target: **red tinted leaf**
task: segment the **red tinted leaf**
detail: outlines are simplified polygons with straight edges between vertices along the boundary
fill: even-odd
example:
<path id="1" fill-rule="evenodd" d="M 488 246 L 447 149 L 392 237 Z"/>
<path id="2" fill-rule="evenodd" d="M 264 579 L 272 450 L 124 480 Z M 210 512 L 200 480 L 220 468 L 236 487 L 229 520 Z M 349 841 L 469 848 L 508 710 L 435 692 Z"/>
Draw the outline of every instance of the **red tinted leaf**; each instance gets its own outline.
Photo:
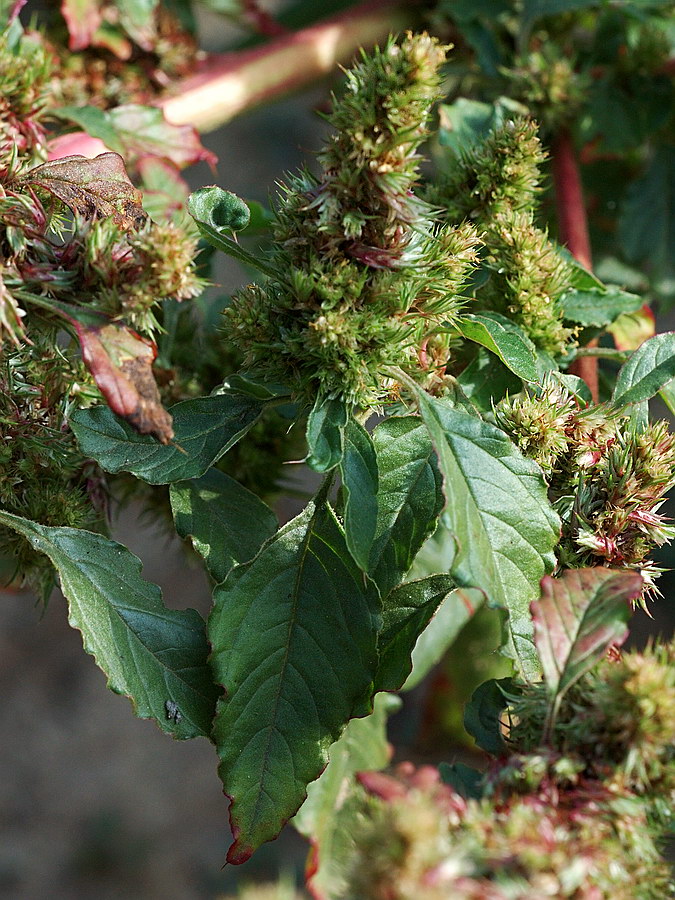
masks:
<path id="1" fill-rule="evenodd" d="M 127 175 L 122 157 L 112 152 L 106 152 L 92 159 L 81 156 L 70 156 L 48 162 L 32 169 L 23 176 L 23 182 L 42 188 L 59 199 L 72 210 L 87 217 L 111 217 L 115 223 L 126 228 L 137 227 L 148 218 L 141 205 L 141 194 L 132 184 Z"/>
<path id="2" fill-rule="evenodd" d="M 630 612 L 629 601 L 641 595 L 644 583 L 640 572 L 600 567 L 565 571 L 560 578 L 544 577 L 541 583 L 542 591 L 541 598 L 531 604 L 534 627 L 534 638 L 542 666 L 545 680 L 552 696 L 552 717 L 565 692 L 594 665 L 610 645 L 623 642 L 627 634 L 627 622 Z"/>
<path id="3" fill-rule="evenodd" d="M 168 444 L 173 437 L 172 418 L 162 405 L 159 392 L 152 373 L 152 364 L 156 355 L 155 345 L 124 326 L 109 324 L 99 327 L 87 326 L 79 322 L 75 322 L 84 360 L 112 411 L 126 420 L 140 433 L 153 435 L 163 444 Z"/>
<path id="4" fill-rule="evenodd" d="M 174 125 L 167 121 L 161 109 L 137 105 L 123 105 L 109 111 L 107 117 L 118 136 L 127 157 L 137 159 L 147 156 L 167 160 L 181 168 L 203 160 L 213 165 L 217 160 L 214 154 L 204 148 L 195 129 L 190 125 Z"/>
<path id="5" fill-rule="evenodd" d="M 102 3 L 98 0 L 62 0 L 61 7 L 61 12 L 66 22 L 69 34 L 69 50 L 76 51 L 86 49 L 92 42 L 93 35 L 102 23 Z"/>

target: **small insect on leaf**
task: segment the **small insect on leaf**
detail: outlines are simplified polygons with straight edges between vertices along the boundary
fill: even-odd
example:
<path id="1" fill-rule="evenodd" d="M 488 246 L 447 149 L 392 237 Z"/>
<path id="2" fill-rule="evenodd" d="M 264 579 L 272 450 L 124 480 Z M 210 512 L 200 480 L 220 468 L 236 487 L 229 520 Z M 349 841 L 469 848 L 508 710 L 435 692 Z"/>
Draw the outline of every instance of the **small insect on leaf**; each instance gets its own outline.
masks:
<path id="1" fill-rule="evenodd" d="M 165 703 L 166 720 L 172 721 L 177 725 L 182 719 L 182 715 L 176 702 L 168 699 Z"/>

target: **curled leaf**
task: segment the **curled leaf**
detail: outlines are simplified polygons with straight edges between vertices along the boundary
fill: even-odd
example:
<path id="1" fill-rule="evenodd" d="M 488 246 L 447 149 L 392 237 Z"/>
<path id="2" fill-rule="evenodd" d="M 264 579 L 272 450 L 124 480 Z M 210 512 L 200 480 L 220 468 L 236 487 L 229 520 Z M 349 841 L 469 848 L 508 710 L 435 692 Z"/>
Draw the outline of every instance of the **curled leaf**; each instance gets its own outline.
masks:
<path id="1" fill-rule="evenodd" d="M 136 228 L 146 220 L 147 216 L 141 205 L 141 195 L 128 178 L 122 157 L 115 152 L 105 152 L 92 159 L 81 156 L 72 156 L 50 161 L 32 169 L 23 176 L 22 181 L 45 190 L 60 200 L 74 212 L 89 218 L 97 217 L 112 218 L 114 222 L 124 228 Z"/>
<path id="2" fill-rule="evenodd" d="M 112 410 L 127 421 L 141 434 L 152 434 L 163 444 L 168 444 L 173 437 L 172 417 L 162 406 L 159 392 L 152 371 L 152 364 L 156 356 L 156 348 L 153 342 L 143 338 L 124 326 L 109 324 L 99 327 L 88 326 L 76 321 L 75 325 L 81 345 L 83 359 Z"/>

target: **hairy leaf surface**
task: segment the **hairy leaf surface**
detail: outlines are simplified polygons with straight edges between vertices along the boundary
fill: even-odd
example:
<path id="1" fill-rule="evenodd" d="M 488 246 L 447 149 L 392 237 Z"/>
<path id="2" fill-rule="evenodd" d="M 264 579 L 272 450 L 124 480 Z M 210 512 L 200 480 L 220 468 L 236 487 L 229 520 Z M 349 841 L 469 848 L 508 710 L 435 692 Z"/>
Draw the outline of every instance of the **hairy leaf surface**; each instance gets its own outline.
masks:
<path id="1" fill-rule="evenodd" d="M 627 624 L 630 614 L 629 601 L 639 596 L 645 584 L 639 572 L 598 567 L 564 571 L 561 577 L 556 579 L 548 577 L 542 579 L 542 598 L 532 604 L 535 641 L 542 665 L 545 680 L 555 704 L 573 684 L 595 664 L 612 643 L 621 643 L 627 635 Z"/>
<path id="2" fill-rule="evenodd" d="M 525 381 L 532 382 L 538 380 L 538 374 L 535 350 L 527 335 L 514 323 L 508 319 L 495 313 L 486 313 L 478 315 L 464 315 L 457 323 L 457 328 L 464 337 L 481 345 L 496 355 L 512 372 Z"/>
<path id="3" fill-rule="evenodd" d="M 232 566 L 252 559 L 265 541 L 277 531 L 278 523 L 273 511 L 258 497 L 226 474 L 216 469 L 210 469 L 200 478 L 172 484 L 170 490 L 170 499 L 176 530 L 181 537 L 190 538 L 195 548 L 204 559 L 209 572 L 217 583 L 223 581 Z"/>
<path id="4" fill-rule="evenodd" d="M 556 564 L 553 550 L 559 538 L 560 523 L 548 500 L 546 487 L 540 468 L 524 457 L 504 433 L 492 425 L 419 392 L 420 410 L 438 453 L 447 502 L 445 516 L 458 548 L 450 572 L 460 587 L 475 587 L 483 590 L 491 604 L 506 608 L 509 612 L 510 645 L 506 650 L 516 658 L 524 675 L 535 675 L 539 667 L 533 643 L 529 604 L 539 596 L 539 580 Z"/>
<path id="5" fill-rule="evenodd" d="M 69 605 L 69 624 L 81 631 L 85 650 L 92 655 L 107 677 L 110 689 L 130 698 L 138 717 L 155 719 L 162 730 L 180 739 L 209 736 L 218 692 L 207 664 L 208 651 L 204 622 L 195 610 L 170 610 L 162 604 L 160 587 L 141 578 L 141 561 L 123 546 L 98 534 L 66 527 L 47 527 L 5 512 L 0 512 L 0 522 L 25 536 L 36 550 L 47 555 L 59 573 L 61 587 Z"/>
<path id="6" fill-rule="evenodd" d="M 656 335 L 643 343 L 633 354 L 619 371 L 612 396 L 612 403 L 619 408 L 629 404 L 636 404 L 650 399 L 665 385 L 675 377 L 675 332 L 666 332 Z"/>
<path id="7" fill-rule="evenodd" d="M 376 691 L 394 691 L 400 689 L 412 671 L 411 655 L 419 637 L 442 602 L 454 588 L 452 577 L 445 575 L 433 575 L 428 578 L 403 584 L 391 592 L 383 601 L 383 623 L 378 644 L 380 662 L 376 680 Z"/>
<path id="8" fill-rule="evenodd" d="M 345 428 L 344 435 L 344 451 L 340 466 L 344 502 L 343 517 L 347 546 L 354 559 L 362 570 L 367 571 L 378 518 L 378 465 L 375 450 L 369 434 L 361 425 L 354 420 L 350 420 Z"/>
<path id="9" fill-rule="evenodd" d="M 262 842 L 275 838 L 285 821 L 296 812 L 306 795 L 307 784 L 317 778 L 327 761 L 327 751 L 351 717 L 367 714 L 377 662 L 376 635 L 379 622 L 379 603 L 376 589 L 358 569 L 346 547 L 345 537 L 330 509 L 311 505 L 270 539 L 252 561 L 234 568 L 214 593 L 215 605 L 207 626 L 213 650 L 211 660 L 216 680 L 225 687 L 226 695 L 218 704 L 213 734 L 221 762 L 219 770 L 226 794 L 231 798 L 230 816 L 235 840 L 228 854 L 228 862 L 243 863 Z"/>
<path id="10" fill-rule="evenodd" d="M 424 423 L 418 416 L 389 417 L 374 430 L 373 439 L 379 472 L 379 490 L 376 534 L 370 556 L 369 571 L 379 588 L 383 597 L 398 584 L 409 570 L 419 549 L 434 530 L 443 505 L 442 478 L 437 465 L 435 452 Z"/>
<path id="11" fill-rule="evenodd" d="M 113 473 L 127 471 L 152 484 L 163 484 L 199 477 L 249 430 L 259 416 L 262 408 L 260 402 L 250 397 L 224 393 L 205 397 L 182 401 L 169 409 L 173 419 L 174 443 L 164 446 L 148 436 L 140 435 L 107 407 L 101 406 L 75 411 L 69 420 L 83 454 L 94 459 L 107 471 Z"/>
<path id="12" fill-rule="evenodd" d="M 342 399 L 318 397 L 316 402 L 308 417 L 306 431 L 308 450 L 307 465 L 315 471 L 322 473 L 330 471 L 338 465 L 342 458 L 344 446 L 344 431 L 348 417 L 348 411 L 345 403 Z"/>

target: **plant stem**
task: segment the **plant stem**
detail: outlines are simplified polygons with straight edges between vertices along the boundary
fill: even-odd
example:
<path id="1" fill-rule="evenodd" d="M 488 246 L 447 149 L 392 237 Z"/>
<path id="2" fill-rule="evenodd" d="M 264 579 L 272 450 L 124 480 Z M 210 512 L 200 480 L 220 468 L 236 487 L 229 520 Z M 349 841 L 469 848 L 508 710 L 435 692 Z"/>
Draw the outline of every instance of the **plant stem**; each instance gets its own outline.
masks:
<path id="1" fill-rule="evenodd" d="M 560 239 L 579 262 L 588 269 L 592 269 L 592 258 L 586 213 L 579 169 L 570 132 L 564 128 L 558 133 L 553 146 L 553 174 Z M 598 403 L 598 374 L 597 357 L 581 357 L 569 370 L 583 379 L 590 389 L 594 402 Z"/>
<path id="2" fill-rule="evenodd" d="M 210 57 L 200 72 L 177 84 L 173 95 L 159 102 L 168 120 L 176 124 L 191 124 L 203 131 L 209 131 L 227 122 L 242 112 L 329 74 L 340 63 L 348 62 L 358 48 L 383 40 L 390 32 L 400 30 L 410 23 L 410 7 L 416 5 L 395 0 L 369 0 L 325 21 L 296 32 L 283 34 L 264 44 L 251 49 Z"/>
<path id="3" fill-rule="evenodd" d="M 348 63 L 357 50 L 383 40 L 390 34 L 410 26 L 419 0 L 367 0 L 335 16 L 296 32 L 286 32 L 263 44 L 250 49 L 209 56 L 194 75 L 172 85 L 170 95 L 157 101 L 168 121 L 176 125 L 189 124 L 203 132 L 211 131 L 249 109 L 313 82 L 333 72 L 338 64 Z M 55 147 L 49 159 L 78 154 L 92 157 L 106 150 L 102 142 L 81 131 L 70 135 Z"/>
<path id="4" fill-rule="evenodd" d="M 619 362 L 624 362 L 631 357 L 631 351 L 620 350 L 609 347 L 599 347 L 593 342 L 584 348 L 578 348 L 575 353 L 575 359 L 594 358 L 601 358 L 615 360 Z"/>

